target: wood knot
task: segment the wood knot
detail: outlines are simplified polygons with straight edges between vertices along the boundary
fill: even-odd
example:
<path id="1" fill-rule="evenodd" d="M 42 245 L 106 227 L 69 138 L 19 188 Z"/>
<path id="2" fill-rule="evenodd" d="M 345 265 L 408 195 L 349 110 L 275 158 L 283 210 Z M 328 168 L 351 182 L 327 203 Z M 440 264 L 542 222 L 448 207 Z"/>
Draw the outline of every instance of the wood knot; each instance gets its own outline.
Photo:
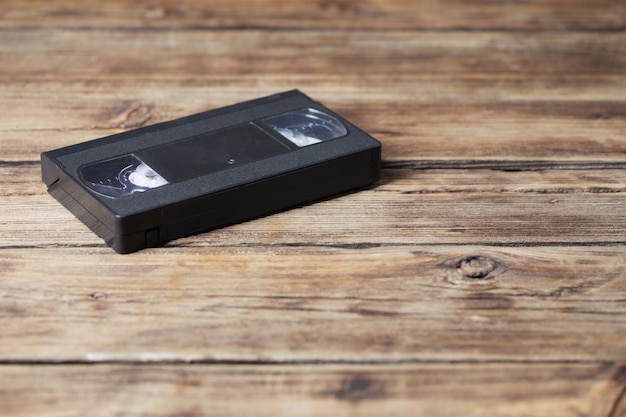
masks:
<path id="1" fill-rule="evenodd" d="M 457 269 L 464 278 L 471 279 L 484 279 L 497 268 L 497 262 L 487 257 L 481 256 L 471 256 L 463 259 L 457 264 Z"/>
<path id="2" fill-rule="evenodd" d="M 384 398 L 386 395 L 384 387 L 381 383 L 378 383 L 362 375 L 357 375 L 346 379 L 342 383 L 342 385 L 339 390 L 335 393 L 335 397 L 340 400 L 352 402 L 359 402 L 364 400 L 368 400 Z"/>
<path id="3" fill-rule="evenodd" d="M 89 295 L 91 299 L 97 300 L 100 299 L 106 298 L 109 296 L 105 293 L 96 291 L 98 292 L 94 292 Z"/>
<path id="4" fill-rule="evenodd" d="M 112 111 L 113 117 L 109 118 L 108 127 L 113 128 L 137 128 L 146 124 L 150 121 L 158 118 L 158 114 L 153 104 L 140 102 L 132 102 L 124 101 Z"/>

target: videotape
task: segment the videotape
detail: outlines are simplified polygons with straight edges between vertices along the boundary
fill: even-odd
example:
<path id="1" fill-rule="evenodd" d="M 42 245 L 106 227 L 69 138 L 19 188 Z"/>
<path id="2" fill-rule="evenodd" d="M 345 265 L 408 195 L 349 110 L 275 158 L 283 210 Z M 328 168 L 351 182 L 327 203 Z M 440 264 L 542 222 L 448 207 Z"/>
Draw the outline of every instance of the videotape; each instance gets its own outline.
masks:
<path id="1" fill-rule="evenodd" d="M 316 201 L 373 183 L 380 178 L 381 143 L 334 112 L 297 90 L 286 92 L 209 111 L 46 152 L 41 153 L 42 177 L 49 193 L 117 252 L 126 253 L 161 245 L 171 240 L 256 218 L 292 207 Z"/>

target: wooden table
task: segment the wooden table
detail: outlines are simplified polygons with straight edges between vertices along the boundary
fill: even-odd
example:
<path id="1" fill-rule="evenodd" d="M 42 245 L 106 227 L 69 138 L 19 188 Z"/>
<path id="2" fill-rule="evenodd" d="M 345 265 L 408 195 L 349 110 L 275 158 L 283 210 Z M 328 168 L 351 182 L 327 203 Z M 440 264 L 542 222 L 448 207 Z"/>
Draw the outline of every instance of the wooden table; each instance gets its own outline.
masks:
<path id="1" fill-rule="evenodd" d="M 291 2 L 281 0 L 27 1 L 3 1 L 0 14 L 0 173 L 4 183 L 0 205 L 0 416 L 175 416 L 234 415 L 295 416 L 626 416 L 626 2 L 613 0 L 567 1 L 306 0 Z M 39 152 L 293 88 L 300 88 L 377 137 L 383 144 L 383 174 L 378 185 L 333 199 L 124 256 L 116 254 L 49 195 L 40 179 Z"/>

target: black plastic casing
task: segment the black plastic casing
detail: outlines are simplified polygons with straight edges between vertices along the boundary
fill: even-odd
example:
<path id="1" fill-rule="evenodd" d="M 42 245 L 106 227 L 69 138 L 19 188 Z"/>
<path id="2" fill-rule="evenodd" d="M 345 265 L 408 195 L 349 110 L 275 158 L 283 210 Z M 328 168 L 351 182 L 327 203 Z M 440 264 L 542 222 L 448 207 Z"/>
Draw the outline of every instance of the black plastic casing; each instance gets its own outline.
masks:
<path id="1" fill-rule="evenodd" d="M 287 92 L 229 106 L 87 142 L 41 153 L 42 181 L 48 186 L 48 192 L 118 253 L 128 253 L 148 247 L 154 247 L 174 239 L 256 218 L 278 211 L 318 200 L 375 182 L 380 178 L 381 146 L 379 142 L 338 115 L 297 90 Z M 286 147 L 284 152 L 255 160 L 247 155 L 243 164 L 235 163 L 224 168 L 121 198 L 112 198 L 95 192 L 85 185 L 79 176 L 80 169 L 86 165 L 124 155 L 139 155 L 147 149 L 152 149 L 212 132 L 228 131 L 230 127 L 252 124 L 282 143 Z M 318 109 L 335 117 L 348 129 L 345 136 L 302 147 L 291 144 L 279 134 L 263 126 L 262 120 L 268 117 L 304 108 Z M 240 160 L 234 154 L 233 161 Z"/>

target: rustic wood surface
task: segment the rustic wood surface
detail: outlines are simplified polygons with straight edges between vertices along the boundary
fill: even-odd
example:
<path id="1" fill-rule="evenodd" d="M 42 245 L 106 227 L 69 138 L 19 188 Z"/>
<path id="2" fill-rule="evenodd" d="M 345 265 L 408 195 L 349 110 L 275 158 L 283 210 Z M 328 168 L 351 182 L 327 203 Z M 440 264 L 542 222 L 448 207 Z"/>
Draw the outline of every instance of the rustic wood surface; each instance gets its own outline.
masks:
<path id="1" fill-rule="evenodd" d="M 280 416 L 350 415 L 481 416 L 626 416 L 626 2 L 618 1 L 303 0 L 47 1 L 6 0 L 0 10 L 0 177 L 5 183 L 0 192 L 0 416 L 170 416 L 247 415 Z M 297 87 L 373 134 L 384 144 L 381 182 L 353 193 L 128 255 L 119 256 L 48 195 L 40 179 L 39 152 Z"/>

